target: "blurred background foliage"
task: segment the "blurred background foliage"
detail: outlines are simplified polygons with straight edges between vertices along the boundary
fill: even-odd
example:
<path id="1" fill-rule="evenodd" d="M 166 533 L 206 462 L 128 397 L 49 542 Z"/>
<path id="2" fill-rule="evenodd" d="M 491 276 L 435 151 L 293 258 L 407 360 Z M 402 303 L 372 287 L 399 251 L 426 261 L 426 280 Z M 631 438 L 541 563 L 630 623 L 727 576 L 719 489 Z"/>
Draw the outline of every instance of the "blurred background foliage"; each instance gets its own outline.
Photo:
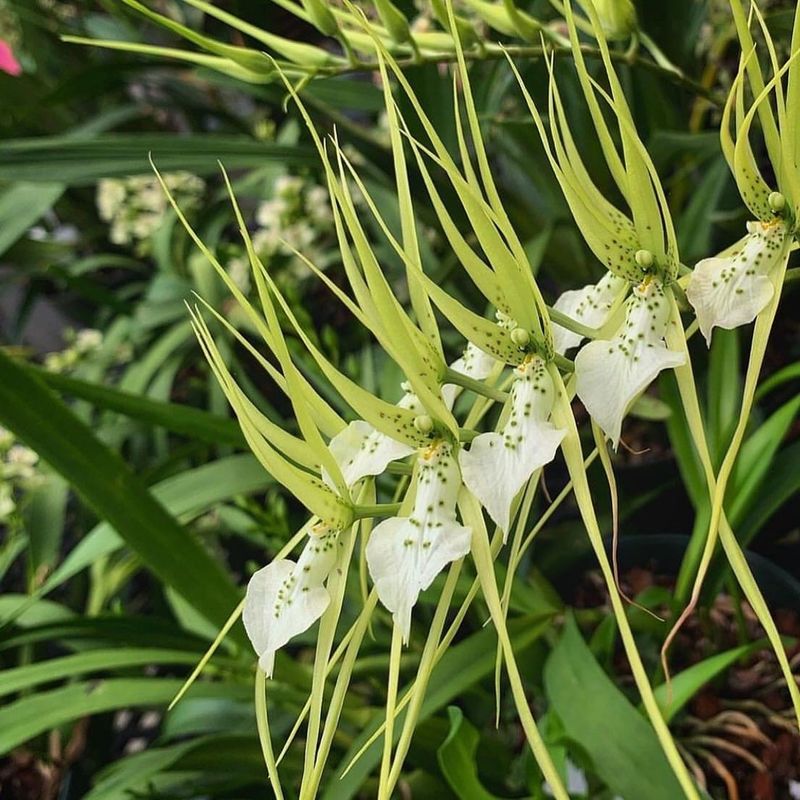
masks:
<path id="1" fill-rule="evenodd" d="M 163 711 L 242 595 L 240 589 L 304 521 L 304 511 L 273 484 L 249 453 L 193 337 L 184 304 L 196 292 L 245 333 L 249 326 L 177 221 L 150 171 L 150 153 L 194 225 L 244 292 L 250 291 L 246 259 L 219 176 L 217 159 L 230 171 L 257 249 L 317 341 L 337 365 L 390 400 L 399 396 L 398 375 L 282 240 L 308 254 L 337 283 L 341 278 L 335 234 L 316 156 L 281 85 L 156 55 L 67 43 L 65 36 L 166 48 L 188 47 L 181 37 L 120 0 L 0 0 L 0 33 L 23 67 L 18 77 L 0 72 L 0 559 L 0 798 L 255 798 L 267 791 L 252 703 L 253 656 L 238 625 L 187 696 L 168 714 Z M 510 626 L 533 706 L 575 797 L 672 800 L 662 755 L 639 713 L 578 514 L 568 498 L 557 506 L 522 565 L 512 598 Z M 747 218 L 718 146 L 721 102 L 737 67 L 738 49 L 726 0 L 639 1 L 638 21 L 656 49 L 619 42 L 619 62 L 635 119 L 666 185 L 686 264 L 729 245 Z M 676 677 L 668 715 L 688 760 L 715 797 L 789 798 L 799 785 L 800 746 L 774 662 L 722 562 L 707 585 L 701 609 L 672 650 Z M 494 727 L 493 681 L 495 640 L 477 600 L 450 651 L 436 669 L 401 786 L 403 798 L 541 798 L 545 790 L 504 695 L 499 728 Z M 800 637 L 800 426 L 800 345 L 796 283 L 787 285 L 750 431 L 728 494 L 729 517 L 787 637 Z M 643 605 L 669 615 L 685 603 L 688 580 L 677 571 L 692 528 L 707 524 L 707 494 L 670 376 L 636 406 L 616 462 L 622 517 L 619 555 L 625 589 Z M 488 51 L 472 65 L 473 86 L 495 178 L 549 300 L 602 274 L 573 224 L 506 65 Z M 337 39 L 323 36 L 290 1 L 222 0 L 213 5 L 271 34 L 315 47 L 334 66 L 306 79 L 302 94 L 320 128 L 337 131 L 385 218 L 399 226 L 381 92 L 368 68 L 349 65 Z M 383 714 L 389 628 L 381 615 L 358 660 L 323 795 L 328 800 L 373 797 L 379 747 L 372 746 L 343 780 L 337 777 Z M 746 332 L 718 332 L 710 352 L 697 345 L 712 450 L 721 459 L 737 419 Z M 279 743 L 289 732 L 309 690 L 314 639 L 308 633 L 278 659 L 270 720 Z M 446 53 L 407 67 L 407 76 L 444 140 L 457 149 Z M 270 418 L 290 427 L 290 408 L 247 350 L 220 324 L 214 332 L 233 371 Z M 428 273 L 473 307 L 477 305 L 439 231 L 425 191 L 414 192 Z M 615 195 L 574 76 L 564 59 L 558 74 L 581 154 L 608 197 Z M 260 53 L 262 45 L 192 3 L 159 0 L 147 6 L 193 32 Z M 487 24 L 485 7 L 466 0 L 458 9 L 479 40 L 536 49 L 539 37 L 511 35 Z M 665 626 L 632 605 L 629 613 L 655 682 Z M 443 36 L 434 8 L 405 2 L 398 6 L 419 35 Z M 761 3 L 773 36 L 788 43 L 795 2 Z M 519 8 L 556 38 L 565 31 L 553 3 L 535 0 Z M 566 486 L 566 469 L 556 461 L 531 517 L 532 525 Z M 522 55 L 517 61 L 535 98 L 546 99 L 546 68 L 540 59 Z M 375 230 L 375 246 L 403 298 L 402 264 Z M 303 765 L 299 744 L 289 747 L 282 769 L 291 788 Z M 595 497 L 610 531 L 611 513 L 601 469 L 595 468 Z M 421 655 L 422 625 L 402 658 L 407 679 Z M 420 615 L 432 614 L 436 585 L 420 602 Z M 355 585 L 344 616 L 352 620 L 360 600 Z M 313 382 L 319 376 L 297 348 L 301 366 Z"/>

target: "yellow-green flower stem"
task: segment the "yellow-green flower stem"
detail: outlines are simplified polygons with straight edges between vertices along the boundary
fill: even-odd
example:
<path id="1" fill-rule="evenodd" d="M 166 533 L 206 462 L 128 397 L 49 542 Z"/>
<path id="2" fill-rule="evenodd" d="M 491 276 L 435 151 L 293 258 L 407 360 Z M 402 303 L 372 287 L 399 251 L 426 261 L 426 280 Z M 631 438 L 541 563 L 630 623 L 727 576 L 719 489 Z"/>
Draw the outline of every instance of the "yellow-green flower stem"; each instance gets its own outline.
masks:
<path id="1" fill-rule="evenodd" d="M 718 515 L 719 523 L 714 533 L 707 536 L 690 602 L 668 636 L 662 651 L 662 662 L 666 664 L 666 651 L 676 631 L 691 612 L 696 604 L 701 586 L 716 545 L 717 533 L 732 570 L 744 594 L 765 631 L 778 661 L 789 691 L 797 719 L 800 727 L 800 690 L 797 685 L 779 632 L 737 539 L 730 526 L 720 500 Z M 673 324 L 669 326 L 667 337 L 668 346 L 676 348 L 682 347 L 686 355 L 685 365 L 676 369 L 676 376 L 682 402 L 691 434 L 705 474 L 710 497 L 716 497 L 717 481 L 708 446 L 686 340 L 680 325 L 678 311 L 673 298 L 672 303 Z"/>
<path id="2" fill-rule="evenodd" d="M 569 396 L 558 370 L 551 366 L 550 371 L 558 394 L 553 413 L 554 424 L 565 429 L 567 433 L 562 443 L 562 450 L 574 488 L 575 497 L 590 540 L 606 584 L 613 611 L 633 676 L 648 716 L 653 726 L 664 753 L 687 798 L 691 800 L 701 800 L 697 788 L 687 768 L 680 755 L 659 707 L 636 645 L 623 603 L 618 591 L 610 562 L 606 553 L 596 514 L 585 468 L 577 426 L 568 401 Z"/>
<path id="3" fill-rule="evenodd" d="M 419 664 L 416 677 L 410 692 L 409 708 L 406 714 L 390 772 L 388 792 L 390 796 L 398 780 L 414 734 L 425 697 L 428 684 L 435 665 L 435 660 L 444 626 L 451 604 L 463 563 L 463 558 L 452 565 L 437 605 Z"/>
<path id="4" fill-rule="evenodd" d="M 511 561 L 509 565 L 508 572 L 509 576 L 513 576 L 518 568 L 521 560 L 525 553 L 536 537 L 560 506 L 573 491 L 573 483 L 571 479 L 565 486 L 559 494 L 542 514 L 538 521 L 525 538 L 515 556 Z M 588 470 L 589 466 L 595 461 L 599 454 L 596 447 L 584 461 L 584 470 Z"/>
<path id="5" fill-rule="evenodd" d="M 442 381 L 443 383 L 456 385 L 469 390 L 478 395 L 483 396 L 498 402 L 505 402 L 508 397 L 508 393 L 477 380 L 447 367 L 445 374 Z"/>
<path id="6" fill-rule="evenodd" d="M 528 519 L 542 472 L 541 468 L 533 474 L 526 485 L 522 496 L 518 513 L 514 510 L 511 518 L 517 517 L 508 559 L 509 567 L 517 558 L 522 544 L 525 531 L 525 524 Z M 502 647 L 498 639 L 496 652 L 495 669 L 495 716 L 496 726 L 499 727 L 501 706 Z M 514 575 L 510 570 L 506 568 L 501 599 L 501 606 L 504 620 L 507 620 Z"/>
<path id="7" fill-rule="evenodd" d="M 378 800 L 390 800 L 391 792 L 389 776 L 392 762 L 392 749 L 399 677 L 400 658 L 402 650 L 402 630 L 400 626 L 393 623 L 390 657 L 390 665 L 387 690 L 386 715 L 386 720 L 384 736 L 384 744 L 381 763 L 378 793 Z"/>
<path id="8" fill-rule="evenodd" d="M 479 582 L 476 577 L 472 583 L 459 609 L 436 650 L 433 660 L 433 668 L 446 652 L 457 634 L 464 619 L 479 589 Z M 545 512 L 526 538 L 520 552 L 520 558 L 535 537 L 572 491 L 571 480 Z M 343 774 L 347 773 L 369 747 L 382 735 L 384 728 L 382 724 L 362 747 L 347 766 Z M 491 543 L 492 558 L 495 559 L 502 547 L 502 534 L 499 530 L 494 533 Z M 413 683 L 411 687 L 397 704 L 396 711 L 397 715 L 406 707 L 413 696 Z M 586 470 L 597 456 L 596 450 L 583 463 Z M 512 572 L 516 571 L 520 562 L 514 564 Z M 278 759 L 278 764 L 284 756 L 283 751 Z M 332 662 L 339 657 L 335 654 Z M 288 744 L 284 749 L 288 749 Z"/>
<path id="9" fill-rule="evenodd" d="M 327 664 L 326 676 L 330 675 L 340 660 L 345 657 L 337 679 L 337 687 L 342 673 L 346 667 L 351 648 L 355 646 L 355 654 L 353 660 L 357 656 L 361 641 L 366 630 L 377 602 L 377 594 L 374 589 L 365 599 L 365 603 L 358 617 L 345 634 Z M 275 763 L 280 765 L 310 711 L 311 705 L 310 695 L 287 737 Z M 334 703 L 332 697 L 326 721 L 326 731 L 334 708 Z M 324 765 L 319 758 L 315 769 L 321 774 Z M 320 748 L 321 753 L 323 750 L 326 735 L 323 731 Z M 334 689 L 334 698 L 337 693 Z"/>
<path id="10" fill-rule="evenodd" d="M 558 771 L 536 725 L 518 668 L 506 626 L 494 570 L 494 561 L 481 507 L 473 496 L 467 492 L 462 492 L 459 503 L 463 520 L 472 530 L 472 555 L 483 595 L 503 650 L 506 668 L 516 709 L 529 745 L 536 761 L 556 800 L 570 800 Z"/>
<path id="11" fill-rule="evenodd" d="M 266 694 L 266 677 L 263 671 L 257 666 L 255 678 L 255 707 L 257 728 L 263 756 L 274 795 L 275 800 L 283 800 L 284 797 L 279 778 L 270 735 L 268 717 Z"/>
<path id="12" fill-rule="evenodd" d="M 335 568 L 328 579 L 327 586 L 331 600 L 320 622 L 317 640 L 310 698 L 311 702 L 307 730 L 303 774 L 301 782 L 300 795 L 301 800 L 314 798 L 314 793 L 309 786 L 309 782 L 313 775 L 318 759 L 317 746 L 321 721 L 323 699 L 331 652 L 344 598 L 347 579 L 356 537 L 356 531 L 352 529 L 339 535 L 344 539 L 342 550 Z M 370 480 L 361 489 L 361 498 L 372 493 Z"/>
<path id="13" fill-rule="evenodd" d="M 567 46 L 550 45 L 546 47 L 527 45 L 499 45 L 487 42 L 482 49 L 465 50 L 463 54 L 465 61 L 493 61 L 505 59 L 505 51 L 515 59 L 540 59 L 546 54 L 559 58 L 572 58 L 572 49 Z M 612 50 L 610 54 L 612 61 L 628 65 L 632 61 L 637 66 L 683 88 L 720 108 L 724 105 L 724 99 L 709 88 L 686 76 L 660 66 L 653 60 L 636 55 L 633 59 L 623 51 Z M 397 54 L 397 65 L 403 69 L 421 64 L 455 63 L 458 59 L 455 51 L 427 51 L 420 47 L 420 54 L 404 58 L 402 48 L 392 48 L 392 52 Z M 373 60 L 363 60 L 358 65 L 334 64 L 315 67 L 309 70 L 314 76 L 332 76 L 355 71 L 378 72 L 380 64 Z M 603 58 L 599 48 L 584 44 L 580 48 L 585 57 L 598 60 Z M 77 43 L 112 47 L 113 43 L 100 43 L 83 39 Z M 76 37 L 64 37 L 68 41 L 76 41 Z"/>
<path id="14" fill-rule="evenodd" d="M 309 797 L 316 797 L 330 749 L 334 738 L 356 660 L 373 612 L 377 603 L 377 592 L 373 590 L 356 622 L 350 629 L 349 643 L 342 642 L 329 663 L 329 668 L 338 660 L 337 655 L 340 651 L 345 653 L 334 690 L 331 697 L 314 769 L 309 785 L 311 793 Z M 282 754 L 288 749 L 288 742 Z"/>
<path id="15" fill-rule="evenodd" d="M 354 515 L 352 520 L 357 521 L 369 518 L 379 518 L 396 516 L 400 509 L 401 503 L 396 503 L 367 504 L 363 505 L 359 504 L 354 506 L 353 511 Z"/>

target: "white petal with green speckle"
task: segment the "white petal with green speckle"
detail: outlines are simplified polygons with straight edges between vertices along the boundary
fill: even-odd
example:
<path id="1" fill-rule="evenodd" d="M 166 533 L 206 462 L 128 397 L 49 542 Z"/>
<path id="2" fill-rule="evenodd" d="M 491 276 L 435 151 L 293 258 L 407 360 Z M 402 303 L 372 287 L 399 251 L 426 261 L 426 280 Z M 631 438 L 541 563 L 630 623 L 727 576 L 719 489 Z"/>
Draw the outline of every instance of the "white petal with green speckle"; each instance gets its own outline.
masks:
<path id="1" fill-rule="evenodd" d="M 446 565 L 466 555 L 470 550 L 471 531 L 456 520 L 456 504 L 461 481 L 458 464 L 450 444 L 440 439 L 419 453 L 416 494 L 412 511 L 409 517 L 396 517 L 381 522 L 371 533 L 366 549 L 367 566 L 381 602 L 392 614 L 396 625 L 400 627 L 404 642 L 408 642 L 412 611 L 420 593 L 426 589 Z"/>
<path id="2" fill-rule="evenodd" d="M 688 282 L 686 294 L 695 311 L 700 329 L 709 345 L 714 327 L 731 329 L 750 323 L 767 306 L 775 290 L 768 275 L 785 254 L 787 235 L 786 226 L 781 220 L 766 222 L 748 222 L 748 235 L 741 240 L 740 246 L 727 256 L 704 259 L 697 264 Z"/>
<path id="3" fill-rule="evenodd" d="M 515 378 L 509 397 L 509 415 L 501 431 L 481 434 L 474 439 L 468 451 L 461 450 L 459 458 L 464 483 L 484 507 L 506 537 L 509 529 L 511 505 L 515 497 L 534 472 L 553 460 L 566 431 L 555 428 L 548 420 L 554 403 L 554 386 L 543 360 L 533 356 L 515 369 Z"/>
<path id="4" fill-rule="evenodd" d="M 676 367 L 684 363 L 685 355 L 667 349 L 664 339 L 670 315 L 669 306 L 661 283 L 652 277 L 634 289 L 627 303 L 625 322 L 617 335 L 611 340 L 595 340 L 584 346 L 575 358 L 576 392 L 591 416 L 611 440 L 615 448 L 618 444 L 623 419 L 630 405 L 663 369 Z"/>

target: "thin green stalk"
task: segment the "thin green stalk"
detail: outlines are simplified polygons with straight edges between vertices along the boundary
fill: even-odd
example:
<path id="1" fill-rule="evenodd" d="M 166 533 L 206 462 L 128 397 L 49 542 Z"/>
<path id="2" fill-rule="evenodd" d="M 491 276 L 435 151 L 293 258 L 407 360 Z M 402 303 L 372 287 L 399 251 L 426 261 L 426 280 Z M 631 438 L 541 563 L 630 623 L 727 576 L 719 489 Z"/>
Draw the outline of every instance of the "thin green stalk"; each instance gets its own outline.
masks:
<path id="1" fill-rule="evenodd" d="M 797 720 L 800 727 L 800 693 L 780 635 L 765 600 L 722 508 L 719 515 L 718 535 L 732 570 L 753 610 L 766 633 L 778 661 L 789 691 Z M 710 496 L 714 496 L 717 484 L 703 423 L 698 396 L 688 352 L 679 322 L 678 312 L 673 299 L 673 319 L 679 323 L 668 327 L 667 345 L 678 347 L 683 343 L 687 358 L 685 365 L 675 370 L 681 399 L 694 443 L 704 471 Z M 696 606 L 702 579 L 706 572 L 716 543 L 714 537 L 709 536 L 706 541 L 691 601 L 671 631 L 662 649 L 662 663 L 666 665 L 666 652 L 675 632 Z"/>
<path id="2" fill-rule="evenodd" d="M 310 782 L 311 796 L 316 797 L 330 750 L 336 731 L 347 691 L 361 644 L 365 635 L 373 612 L 377 603 L 377 592 L 373 589 L 356 623 L 352 627 L 341 668 L 331 697 L 314 769 Z M 337 658 L 335 653 L 329 664 Z M 340 646 L 344 652 L 344 640 Z M 288 741 L 284 751 L 288 748 Z"/>
<path id="3" fill-rule="evenodd" d="M 531 750 L 556 800 L 570 800 L 558 771 L 536 725 L 524 688 L 506 626 L 494 571 L 494 562 L 481 508 L 473 496 L 465 491 L 459 501 L 463 519 L 473 530 L 472 553 L 483 595 L 489 609 L 492 620 L 502 645 L 508 677 L 517 712 Z"/>
<path id="4" fill-rule="evenodd" d="M 482 382 L 447 367 L 442 383 L 453 384 L 469 390 L 477 394 L 499 402 L 505 402 L 508 396 L 508 393 L 487 385 Z"/>
<path id="5" fill-rule="evenodd" d="M 359 504 L 354 507 L 354 513 L 353 520 L 357 521 L 369 518 L 380 518 L 396 516 L 400 509 L 402 503 L 384 503 L 382 504 L 371 504 L 363 505 Z"/>
<path id="6" fill-rule="evenodd" d="M 410 704 L 405 716 L 401 733 L 395 752 L 388 783 L 388 793 L 390 797 L 398 780 L 415 731 L 426 692 L 435 664 L 435 657 L 452 600 L 464 560 L 460 558 L 450 569 L 433 617 L 410 695 Z"/>
<path id="7" fill-rule="evenodd" d="M 392 761 L 393 737 L 397 699 L 399 676 L 400 657 L 402 649 L 402 630 L 396 622 L 393 626 L 390 657 L 390 665 L 387 690 L 386 715 L 386 722 L 378 792 L 378 800 L 390 800 L 391 793 L 390 776 Z"/>
<path id="8" fill-rule="evenodd" d="M 274 795 L 276 800 L 285 800 L 281 786 L 274 755 L 269 727 L 266 694 L 266 677 L 263 671 L 257 666 L 255 678 L 255 705 L 257 728 L 263 756 Z"/>
<path id="9" fill-rule="evenodd" d="M 617 588 L 612 568 L 606 553 L 583 463 L 583 458 L 577 426 L 567 399 L 569 395 L 557 370 L 551 364 L 550 372 L 555 384 L 558 398 L 554 407 L 553 420 L 556 425 L 567 430 L 562 447 L 581 515 L 607 587 L 613 611 L 633 676 L 647 713 L 666 757 L 689 800 L 701 800 L 697 788 L 682 759 L 660 710 L 636 645 L 623 603 Z"/>

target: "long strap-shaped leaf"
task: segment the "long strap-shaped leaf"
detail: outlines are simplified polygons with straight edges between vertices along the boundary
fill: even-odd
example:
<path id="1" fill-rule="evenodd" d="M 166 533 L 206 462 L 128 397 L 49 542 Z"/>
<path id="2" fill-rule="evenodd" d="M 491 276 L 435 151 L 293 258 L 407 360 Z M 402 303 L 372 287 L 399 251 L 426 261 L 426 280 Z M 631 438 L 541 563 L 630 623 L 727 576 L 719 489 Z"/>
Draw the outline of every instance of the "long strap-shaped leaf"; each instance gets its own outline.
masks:
<path id="1" fill-rule="evenodd" d="M 208 620 L 221 626 L 238 600 L 238 593 L 229 577 L 219 564 L 191 534 L 176 521 L 150 493 L 119 455 L 108 449 L 81 420 L 38 379 L 0 351 L 0 422 L 22 439 L 70 483 L 89 506 L 101 517 L 108 520 L 153 573 L 165 584 L 171 586 Z"/>

